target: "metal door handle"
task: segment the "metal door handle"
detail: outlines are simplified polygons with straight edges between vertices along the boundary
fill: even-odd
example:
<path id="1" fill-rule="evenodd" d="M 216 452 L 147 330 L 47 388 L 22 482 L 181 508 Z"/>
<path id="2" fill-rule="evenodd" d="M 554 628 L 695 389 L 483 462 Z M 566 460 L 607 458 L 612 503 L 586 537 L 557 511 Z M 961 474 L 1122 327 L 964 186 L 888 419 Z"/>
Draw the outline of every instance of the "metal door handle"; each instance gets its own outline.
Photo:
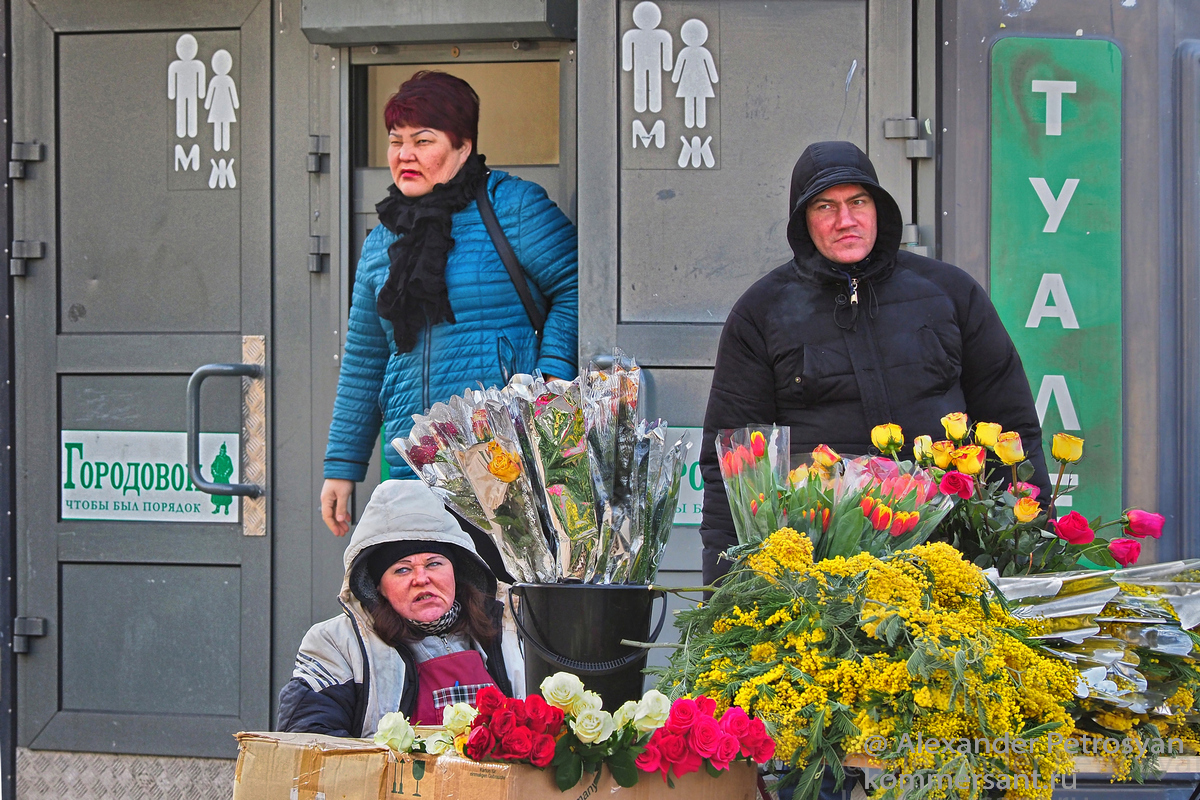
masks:
<path id="1" fill-rule="evenodd" d="M 188 381 L 187 394 L 187 454 L 189 475 L 196 488 L 208 494 L 228 496 L 241 496 L 256 498 L 263 496 L 264 490 L 261 485 L 250 483 L 227 484 L 211 482 L 203 477 L 200 470 L 199 447 L 201 421 L 201 410 L 200 399 L 202 382 L 209 377 L 245 377 L 256 379 L 263 378 L 264 368 L 257 364 L 205 364 L 194 371 Z"/>

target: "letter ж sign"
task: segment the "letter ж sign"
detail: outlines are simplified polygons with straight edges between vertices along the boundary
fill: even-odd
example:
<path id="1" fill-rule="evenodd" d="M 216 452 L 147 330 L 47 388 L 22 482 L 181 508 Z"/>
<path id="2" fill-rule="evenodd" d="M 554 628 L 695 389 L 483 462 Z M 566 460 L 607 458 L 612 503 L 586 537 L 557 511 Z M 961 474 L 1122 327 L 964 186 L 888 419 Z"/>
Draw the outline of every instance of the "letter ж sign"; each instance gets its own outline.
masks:
<path id="1" fill-rule="evenodd" d="M 1122 173 L 1122 53 L 1114 43 L 1102 40 L 1009 37 L 997 41 L 991 52 L 991 144 L 990 275 L 991 297 L 1022 358 L 1041 420 L 1048 462 L 1052 434 L 1062 430 L 1086 439 L 1084 459 L 1070 468 L 1071 495 L 1059 501 L 1060 514 L 1074 509 L 1088 517 L 1117 518 L 1122 508 Z"/>

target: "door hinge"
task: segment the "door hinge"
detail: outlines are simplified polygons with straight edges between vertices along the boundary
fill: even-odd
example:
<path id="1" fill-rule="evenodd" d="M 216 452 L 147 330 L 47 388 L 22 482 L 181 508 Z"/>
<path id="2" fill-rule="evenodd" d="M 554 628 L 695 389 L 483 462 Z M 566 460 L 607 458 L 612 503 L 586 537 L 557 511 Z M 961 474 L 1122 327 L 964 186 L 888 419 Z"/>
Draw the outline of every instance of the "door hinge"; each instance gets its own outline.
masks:
<path id="1" fill-rule="evenodd" d="M 308 173 L 319 173 L 323 171 L 323 157 L 328 157 L 330 152 L 329 136 L 309 135 L 309 147 L 307 169 Z"/>
<path id="2" fill-rule="evenodd" d="M 12 631 L 12 648 L 14 653 L 29 653 L 29 638 L 47 636 L 47 619 L 38 617 L 14 617 Z"/>
<path id="3" fill-rule="evenodd" d="M 26 162 L 39 162 L 45 159 L 45 145 L 40 143 L 33 143 L 13 142 L 11 146 L 8 173 L 10 179 L 18 180 L 26 178 L 25 166 Z"/>
<path id="4" fill-rule="evenodd" d="M 915 117 L 884 119 L 884 139 L 905 139 L 905 156 L 910 159 L 926 159 L 934 157 L 935 151 L 933 139 L 921 139 L 921 125 Z M 925 133 L 932 135 L 930 122 L 927 118 L 924 123 Z"/>
<path id="5" fill-rule="evenodd" d="M 329 237 L 322 235 L 310 235 L 310 243 L 308 261 L 308 269 L 310 273 L 320 273 L 324 271 L 324 264 L 330 253 Z"/>
<path id="6" fill-rule="evenodd" d="M 43 259 L 45 254 L 45 243 L 41 241 L 25 240 L 13 240 L 10 248 L 9 271 L 10 276 L 23 277 L 27 274 L 25 261 L 31 259 Z"/>

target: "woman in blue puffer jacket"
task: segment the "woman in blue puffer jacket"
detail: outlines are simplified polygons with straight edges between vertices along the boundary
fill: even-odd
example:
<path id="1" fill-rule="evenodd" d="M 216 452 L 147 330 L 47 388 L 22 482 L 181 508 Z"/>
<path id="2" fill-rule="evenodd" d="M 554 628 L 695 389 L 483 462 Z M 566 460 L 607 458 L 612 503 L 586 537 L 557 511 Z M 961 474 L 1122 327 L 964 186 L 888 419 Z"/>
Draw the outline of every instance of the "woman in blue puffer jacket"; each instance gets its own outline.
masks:
<path id="1" fill-rule="evenodd" d="M 574 226 L 538 185 L 488 168 L 476 150 L 479 98 L 465 81 L 441 72 L 421 71 L 405 82 L 387 103 L 384 114 L 389 136 L 388 161 L 395 184 L 377 208 L 381 223 L 367 237 L 358 266 L 348 330 L 325 460 L 321 503 L 323 520 L 337 536 L 349 530 L 348 501 L 354 482 L 363 480 L 382 421 L 385 443 L 408 434 L 415 415 L 469 387 L 503 383 L 503 374 L 540 370 L 548 377 L 572 379 L 577 371 L 577 240 Z M 499 223 L 523 269 L 530 291 L 546 321 L 540 344 L 519 295 L 486 228 L 475 198 L 483 181 Z M 388 443 L 383 450 L 394 478 L 416 477 Z"/>

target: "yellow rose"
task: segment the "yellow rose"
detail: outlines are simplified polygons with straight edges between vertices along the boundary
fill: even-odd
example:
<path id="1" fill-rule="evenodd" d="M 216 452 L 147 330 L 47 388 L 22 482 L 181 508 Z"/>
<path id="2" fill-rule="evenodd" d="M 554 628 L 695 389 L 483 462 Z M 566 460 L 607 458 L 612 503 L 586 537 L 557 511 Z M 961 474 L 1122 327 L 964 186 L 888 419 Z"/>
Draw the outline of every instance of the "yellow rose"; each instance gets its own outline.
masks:
<path id="1" fill-rule="evenodd" d="M 501 481 L 507 483 L 514 481 L 520 474 L 521 468 L 516 456 L 505 451 L 494 439 L 486 445 L 492 459 L 487 466 L 488 471 Z"/>
<path id="2" fill-rule="evenodd" d="M 841 460 L 841 456 L 826 445 L 822 444 L 816 447 L 812 453 L 814 463 L 827 469 L 833 467 Z"/>
<path id="3" fill-rule="evenodd" d="M 931 437 L 927 435 L 919 435 L 914 440 L 913 445 L 914 459 L 922 466 L 928 466 L 936 461 L 933 449 L 933 443 Z"/>
<path id="4" fill-rule="evenodd" d="M 572 706 L 571 713 L 577 717 L 583 713 L 589 711 L 597 711 L 601 709 L 603 704 L 602 698 L 595 691 L 584 691 L 577 697 Z"/>
<path id="5" fill-rule="evenodd" d="M 584 686 L 578 677 L 569 673 L 559 672 L 544 679 L 539 687 L 542 695 L 548 704 L 569 712 L 573 707 L 575 703 L 584 693 Z"/>
<path id="6" fill-rule="evenodd" d="M 1009 432 L 1001 433 L 995 445 L 995 453 L 1005 465 L 1013 465 L 1025 460 L 1022 442 L 1019 432 Z"/>
<path id="7" fill-rule="evenodd" d="M 1052 440 L 1052 457 L 1056 460 L 1063 463 L 1073 463 L 1079 461 L 1082 455 L 1084 439 L 1064 433 L 1056 433 Z"/>
<path id="8" fill-rule="evenodd" d="M 570 727 L 580 741 L 585 744 L 599 743 L 607 740 L 615 730 L 614 720 L 611 714 L 602 710 L 593 710 L 589 709 L 577 716 L 570 722 Z"/>
<path id="9" fill-rule="evenodd" d="M 467 731 L 479 712 L 469 704 L 465 703 L 456 703 L 445 707 L 443 711 L 443 726 L 453 735 Z"/>
<path id="10" fill-rule="evenodd" d="M 932 452 L 935 465 L 941 469 L 949 469 L 953 460 L 952 455 L 957 446 L 953 442 L 948 440 L 941 440 L 932 444 Z"/>
<path id="11" fill-rule="evenodd" d="M 1041 510 L 1040 504 L 1030 497 L 1022 497 L 1017 503 L 1014 509 L 1014 514 L 1018 522 L 1022 523 L 1026 523 L 1030 522 L 1040 514 Z"/>
<path id="12" fill-rule="evenodd" d="M 889 423 L 876 426 L 871 430 L 871 440 L 873 445 L 883 453 L 888 454 L 893 453 L 903 446 L 904 442 L 903 434 L 900 426 L 893 423 Z"/>
<path id="13" fill-rule="evenodd" d="M 989 448 L 994 448 L 1002 431 L 1002 427 L 999 423 L 983 422 L 976 423 L 975 440 L 976 444 Z"/>
<path id="14" fill-rule="evenodd" d="M 951 455 L 955 468 L 964 474 L 975 475 L 981 472 L 986 455 L 985 449 L 977 445 L 967 445 L 955 449 Z"/>
<path id="15" fill-rule="evenodd" d="M 947 437 L 957 443 L 961 443 L 966 438 L 968 427 L 968 419 L 966 414 L 962 412 L 953 412 L 941 418 L 941 422 L 945 430 Z"/>
<path id="16" fill-rule="evenodd" d="M 667 696 L 655 689 L 651 689 L 645 693 L 643 697 L 638 703 L 634 724 L 638 731 L 645 733 L 651 732 L 665 725 L 670 712 L 671 702 Z"/>

